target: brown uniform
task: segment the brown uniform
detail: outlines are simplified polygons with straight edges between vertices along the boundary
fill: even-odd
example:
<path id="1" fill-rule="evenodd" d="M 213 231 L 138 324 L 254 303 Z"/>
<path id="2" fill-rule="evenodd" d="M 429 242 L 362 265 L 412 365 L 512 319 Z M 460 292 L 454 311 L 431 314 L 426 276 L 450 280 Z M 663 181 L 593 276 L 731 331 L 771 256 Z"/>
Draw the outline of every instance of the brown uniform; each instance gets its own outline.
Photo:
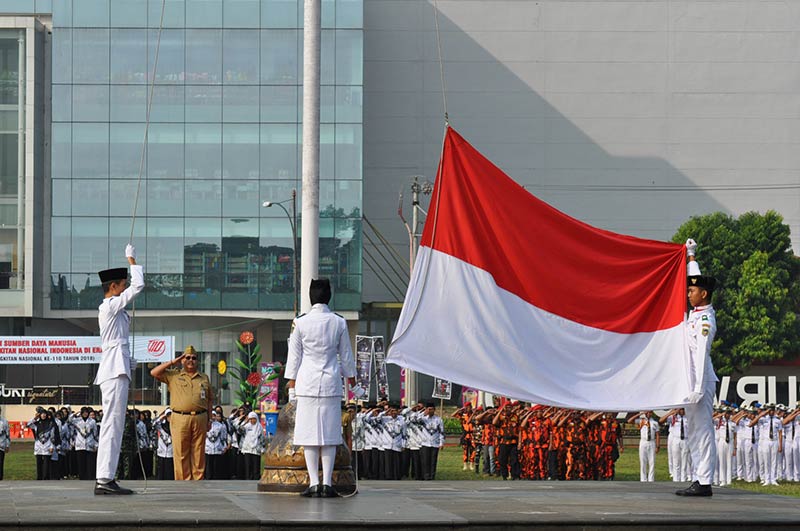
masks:
<path id="1" fill-rule="evenodd" d="M 212 400 L 212 392 L 209 377 L 199 371 L 191 375 L 183 370 L 168 370 L 164 372 L 163 379 L 167 383 L 170 395 L 170 407 L 173 413 L 170 423 L 173 446 L 175 480 L 203 480 L 205 469 L 205 441 L 209 418 L 207 409 Z"/>

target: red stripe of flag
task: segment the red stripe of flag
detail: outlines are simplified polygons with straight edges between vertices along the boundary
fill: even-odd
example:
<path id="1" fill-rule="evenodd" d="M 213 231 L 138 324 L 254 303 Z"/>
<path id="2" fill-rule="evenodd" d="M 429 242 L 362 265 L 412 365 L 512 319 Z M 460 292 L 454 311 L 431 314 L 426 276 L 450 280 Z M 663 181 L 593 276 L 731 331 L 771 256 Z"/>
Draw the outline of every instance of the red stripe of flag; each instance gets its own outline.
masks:
<path id="1" fill-rule="evenodd" d="M 682 322 L 686 306 L 686 267 L 684 246 L 621 235 L 593 227 L 564 214 L 530 194 L 484 157 L 450 127 L 445 138 L 442 159 L 421 244 L 452 256 L 490 273 L 499 287 L 516 295 L 534 306 L 572 321 L 608 331 L 623 333 L 651 332 L 671 328 Z"/>

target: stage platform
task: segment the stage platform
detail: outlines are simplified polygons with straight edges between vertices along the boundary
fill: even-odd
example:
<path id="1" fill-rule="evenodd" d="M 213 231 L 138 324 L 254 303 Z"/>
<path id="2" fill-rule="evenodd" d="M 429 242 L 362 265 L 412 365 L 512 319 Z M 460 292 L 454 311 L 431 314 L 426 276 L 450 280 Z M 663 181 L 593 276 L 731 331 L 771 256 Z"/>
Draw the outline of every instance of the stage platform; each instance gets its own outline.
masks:
<path id="1" fill-rule="evenodd" d="M 713 498 L 683 499 L 674 495 L 674 483 L 605 482 L 451 481 L 415 482 L 361 482 L 360 493 L 350 499 L 305 499 L 297 495 L 258 493 L 254 481 L 149 482 L 145 493 L 143 482 L 123 482 L 124 486 L 135 489 L 138 494 L 122 497 L 93 495 L 93 483 L 74 481 L 35 482 L 0 482 L 0 526 L 7 528 L 89 529 L 106 528 L 139 529 L 283 529 L 320 531 L 326 529 L 575 529 L 647 529 L 651 531 L 673 529 L 755 529 L 800 527 L 800 502 L 795 498 L 758 494 L 732 489 L 716 489 Z"/>

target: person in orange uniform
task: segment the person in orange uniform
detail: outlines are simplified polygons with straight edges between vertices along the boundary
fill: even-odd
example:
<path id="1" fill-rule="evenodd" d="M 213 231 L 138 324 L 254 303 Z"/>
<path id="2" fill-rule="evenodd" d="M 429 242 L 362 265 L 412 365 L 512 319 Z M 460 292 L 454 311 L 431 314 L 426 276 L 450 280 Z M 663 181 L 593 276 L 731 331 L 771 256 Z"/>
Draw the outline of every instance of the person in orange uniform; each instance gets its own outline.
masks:
<path id="1" fill-rule="evenodd" d="M 598 440 L 599 450 L 599 462 L 598 464 L 600 480 L 613 480 L 615 475 L 615 462 L 620 453 L 624 451 L 621 427 L 615 417 L 614 413 L 605 413 L 599 422 Z"/>
<path id="2" fill-rule="evenodd" d="M 519 414 L 518 410 L 519 406 L 519 402 L 507 403 L 498 411 L 493 421 L 494 426 L 498 428 L 498 442 L 500 446 L 498 456 L 499 468 L 501 477 L 506 480 L 510 474 L 512 480 L 520 479 L 520 473 L 517 450 L 519 425 Z"/>
<path id="3" fill-rule="evenodd" d="M 455 412 L 452 417 L 459 419 L 461 423 L 462 433 L 460 441 L 463 450 L 462 453 L 463 470 L 474 470 L 474 456 L 475 446 L 473 438 L 473 429 L 472 418 L 474 414 L 471 403 L 467 402 L 464 406 Z"/>
<path id="4" fill-rule="evenodd" d="M 206 434 L 210 427 L 209 413 L 213 399 L 213 393 L 208 376 L 198 371 L 198 356 L 193 346 L 189 345 L 183 354 L 175 359 L 161 364 L 151 370 L 151 376 L 168 385 L 172 414 L 170 423 L 173 446 L 174 472 L 175 480 L 202 480 L 205 472 L 205 446 Z M 181 370 L 170 368 L 179 363 L 183 363 Z"/>

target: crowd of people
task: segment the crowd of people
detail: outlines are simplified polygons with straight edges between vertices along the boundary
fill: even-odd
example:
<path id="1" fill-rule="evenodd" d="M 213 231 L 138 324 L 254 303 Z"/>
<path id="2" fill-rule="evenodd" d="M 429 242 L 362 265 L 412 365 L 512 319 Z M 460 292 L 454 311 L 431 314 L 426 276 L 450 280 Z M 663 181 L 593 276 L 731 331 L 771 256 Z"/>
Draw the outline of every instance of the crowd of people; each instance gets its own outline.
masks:
<path id="1" fill-rule="evenodd" d="M 462 433 L 461 438 L 463 469 L 473 470 L 476 474 L 495 475 L 503 479 L 554 480 L 614 480 L 616 460 L 623 449 L 623 433 L 615 413 L 587 412 L 537 405 L 531 406 L 515 401 L 505 401 L 501 406 L 484 408 L 480 406 L 474 409 L 470 403 L 452 414 L 461 421 Z"/>
<path id="2" fill-rule="evenodd" d="M 345 442 L 352 450 L 353 460 L 357 467 L 359 479 L 398 480 L 409 478 L 417 480 L 435 480 L 439 449 L 443 447 L 445 440 L 444 425 L 440 416 L 436 415 L 433 403 L 418 403 L 409 409 L 383 401 L 376 404 L 370 403 L 361 406 L 349 405 L 343 419 L 344 436 Z"/>
<path id="3" fill-rule="evenodd" d="M 43 409 L 39 406 L 34 417 L 26 424 L 33 433 L 37 480 L 77 479 L 88 480 L 95 479 L 99 435 L 104 412 L 83 406 L 78 413 L 69 407 Z M 267 447 L 267 434 L 261 422 L 261 414 L 246 407 L 235 408 L 226 417 L 221 406 L 216 406 L 212 412 L 205 440 L 206 467 L 203 479 L 259 479 L 261 458 Z M 149 410 L 128 410 L 117 473 L 119 479 L 140 479 L 144 477 L 165 480 L 174 480 L 173 445 L 170 423 L 172 411 L 168 408 L 160 413 Z"/>
<path id="4" fill-rule="evenodd" d="M 692 481 L 695 476 L 689 445 L 689 427 L 683 408 L 674 408 L 657 418 L 651 410 L 634 413 L 619 421 L 616 413 L 589 412 L 542 406 L 528 407 L 522 403 L 506 401 L 502 407 L 474 408 L 468 404 L 452 414 L 461 421 L 461 438 L 463 469 L 512 479 L 549 480 L 610 480 L 615 478 L 615 462 L 623 450 L 623 423 L 639 433 L 640 482 L 655 480 L 655 456 L 661 449 L 661 432 L 666 431 L 669 477 L 676 482 Z M 734 479 L 749 482 L 761 481 L 761 485 L 778 485 L 777 481 L 800 481 L 800 410 L 773 404 L 738 407 L 724 403 L 715 409 L 713 420 L 717 453 L 713 484 L 728 487 Z"/>

